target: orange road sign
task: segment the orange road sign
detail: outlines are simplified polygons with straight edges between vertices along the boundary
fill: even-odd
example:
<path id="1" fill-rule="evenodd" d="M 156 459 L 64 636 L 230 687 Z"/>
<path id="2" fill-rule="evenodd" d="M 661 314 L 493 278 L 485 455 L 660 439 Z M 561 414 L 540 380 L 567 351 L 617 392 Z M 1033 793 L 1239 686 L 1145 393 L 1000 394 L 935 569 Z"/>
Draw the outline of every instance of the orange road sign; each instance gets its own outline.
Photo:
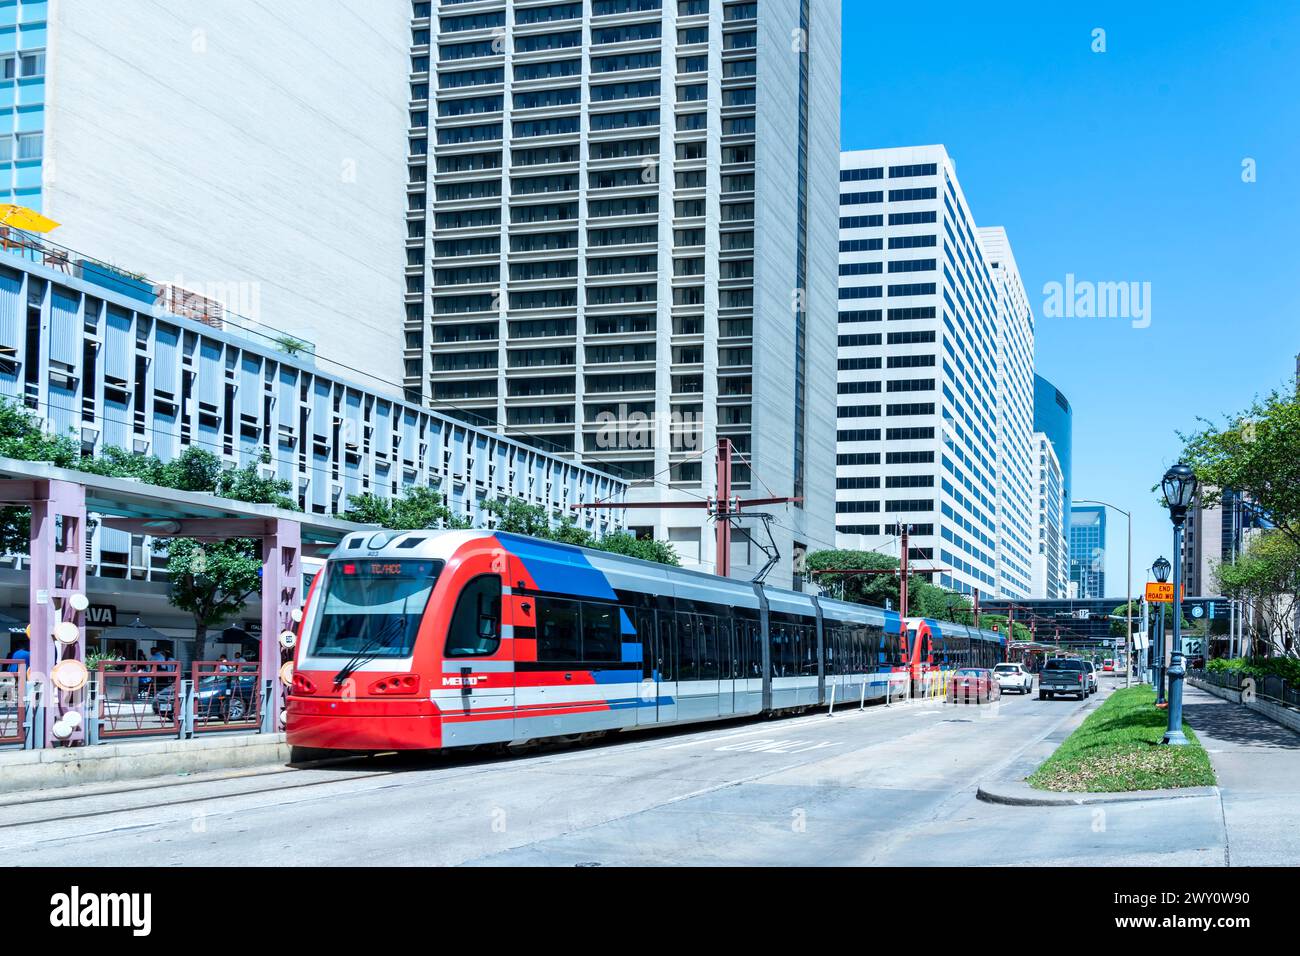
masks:
<path id="1" fill-rule="evenodd" d="M 1170 583 L 1149 582 L 1146 586 L 1145 598 L 1150 603 L 1172 604 L 1174 600 L 1174 585 Z M 1185 587 L 1182 594 L 1185 596 Z"/>

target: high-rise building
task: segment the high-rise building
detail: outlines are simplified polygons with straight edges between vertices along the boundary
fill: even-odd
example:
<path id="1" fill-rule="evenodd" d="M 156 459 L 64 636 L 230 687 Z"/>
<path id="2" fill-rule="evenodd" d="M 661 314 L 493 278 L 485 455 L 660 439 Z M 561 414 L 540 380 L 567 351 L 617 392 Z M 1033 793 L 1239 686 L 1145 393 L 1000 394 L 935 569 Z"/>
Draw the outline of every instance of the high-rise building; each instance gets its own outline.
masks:
<path id="1" fill-rule="evenodd" d="M 951 570 L 938 575 L 937 583 L 967 592 L 977 589 L 987 595 L 1027 596 L 1030 590 L 1033 512 L 1030 481 L 1032 416 L 1033 317 L 1004 231 L 978 229 L 944 146 L 926 146 L 846 152 L 841 156 L 840 277 L 837 466 L 837 538 L 843 547 L 894 552 L 901 524 L 911 525 L 911 556 Z"/>
<path id="2" fill-rule="evenodd" d="M 1069 545 L 1070 581 L 1070 598 L 1082 600 L 1105 597 L 1106 509 L 1102 506 L 1072 505 L 1070 512 Z"/>
<path id="3" fill-rule="evenodd" d="M 803 498 L 779 514 L 772 528 L 783 559 L 770 580 L 789 584 L 801 549 L 829 546 L 833 538 L 833 406 L 835 311 L 834 243 L 839 134 L 839 7 L 813 0 L 577 0 L 559 3 L 414 4 L 406 264 L 405 388 L 445 411 L 560 454 L 568 454 L 634 481 L 633 500 L 700 500 L 712 494 L 716 441 L 727 436 L 738 453 L 733 490 Z M 713 540 L 699 510 L 643 511 L 645 532 L 672 542 L 688 563 L 714 566 Z M 732 561 L 746 576 L 765 556 L 744 546 Z"/>
<path id="4" fill-rule="evenodd" d="M 1208 505 L 1199 497 L 1188 513 L 1183 536 L 1183 578 L 1186 594 L 1190 596 L 1207 596 L 1220 593 L 1217 583 L 1216 570 L 1221 563 L 1234 561 L 1248 548 L 1252 534 L 1270 526 L 1250 499 L 1241 493 L 1229 490 L 1222 493 L 1221 500 Z"/>
<path id="5" fill-rule="evenodd" d="M 1069 544 L 1067 534 L 1065 502 L 1063 487 L 1064 476 L 1053 443 L 1045 433 L 1035 432 L 1032 438 L 1036 451 L 1032 475 L 1032 483 L 1035 500 L 1034 519 L 1032 535 L 1035 550 L 1032 559 L 1032 597 L 1042 599 L 1063 599 L 1069 595 Z"/>
<path id="6" fill-rule="evenodd" d="M 1072 501 L 1072 409 L 1067 397 L 1051 382 L 1036 373 L 1034 379 L 1034 403 L 1033 426 L 1035 431 L 1043 433 L 1051 443 L 1059 464 L 1062 475 L 1064 510 L 1068 516 Z"/>
<path id="7" fill-rule="evenodd" d="M 1037 450 L 1033 441 L 1034 316 L 1004 227 L 980 227 L 978 236 L 999 295 L 997 314 L 996 419 L 997 423 L 996 468 L 998 499 L 998 593 L 1012 598 L 1030 596 L 1032 584 L 1032 560 L 1037 547 L 1032 535 L 1037 511 L 1032 479 Z"/>
<path id="8" fill-rule="evenodd" d="M 264 345 L 332 363 L 330 371 L 376 384 L 401 382 L 402 278 L 394 263 L 402 254 L 402 236 L 393 229 L 405 206 L 402 149 L 406 126 L 407 6 L 349 0 L 323 5 L 306 0 L 284 0 L 271 5 L 172 0 L 164 4 L 105 3 L 98 0 L 6 0 L 0 3 L 0 200 L 34 208 L 62 224 L 47 237 L 65 249 L 50 256 L 65 272 L 81 275 L 83 256 L 130 268 L 95 273 L 140 301 L 260 334 Z"/>

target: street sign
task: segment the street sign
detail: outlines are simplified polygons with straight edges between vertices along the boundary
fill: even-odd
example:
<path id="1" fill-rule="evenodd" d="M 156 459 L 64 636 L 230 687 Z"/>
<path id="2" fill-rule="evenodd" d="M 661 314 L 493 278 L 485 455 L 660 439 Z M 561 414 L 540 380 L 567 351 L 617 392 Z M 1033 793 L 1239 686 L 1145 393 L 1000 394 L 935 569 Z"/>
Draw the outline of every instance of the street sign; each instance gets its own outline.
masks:
<path id="1" fill-rule="evenodd" d="M 1146 586 L 1145 597 L 1148 603 L 1172 604 L 1174 600 L 1174 585 L 1170 583 L 1148 582 Z M 1185 597 L 1185 586 L 1180 597 Z"/>

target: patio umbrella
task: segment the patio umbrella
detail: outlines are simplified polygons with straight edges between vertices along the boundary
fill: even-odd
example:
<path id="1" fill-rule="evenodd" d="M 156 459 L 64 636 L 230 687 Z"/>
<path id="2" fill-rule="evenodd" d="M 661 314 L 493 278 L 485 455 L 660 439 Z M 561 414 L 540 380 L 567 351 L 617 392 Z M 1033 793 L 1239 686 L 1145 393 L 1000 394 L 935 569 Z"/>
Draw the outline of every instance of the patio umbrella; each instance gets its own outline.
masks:
<path id="1" fill-rule="evenodd" d="M 113 627 L 101 631 L 100 638 L 107 640 L 133 640 L 151 643 L 155 643 L 173 640 L 170 637 L 142 623 L 138 617 L 131 625 Z"/>
<path id="2" fill-rule="evenodd" d="M 0 204 L 0 226 L 10 226 L 24 231 L 42 233 L 49 232 L 61 224 L 29 208 L 13 204 Z"/>

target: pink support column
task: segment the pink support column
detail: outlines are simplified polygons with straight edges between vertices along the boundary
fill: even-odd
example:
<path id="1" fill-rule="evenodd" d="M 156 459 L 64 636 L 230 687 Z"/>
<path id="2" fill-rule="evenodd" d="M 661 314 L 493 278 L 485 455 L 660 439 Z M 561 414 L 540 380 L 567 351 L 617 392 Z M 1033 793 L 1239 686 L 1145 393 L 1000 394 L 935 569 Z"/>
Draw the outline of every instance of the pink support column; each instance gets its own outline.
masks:
<path id="1" fill-rule="evenodd" d="M 291 612 L 301 604 L 301 526 L 297 521 L 274 519 L 267 521 L 262 541 L 263 568 L 262 585 L 262 625 L 260 659 L 263 663 L 263 677 L 272 679 L 274 687 L 269 714 L 264 716 L 263 729 L 281 730 L 280 715 L 284 699 L 284 688 L 278 673 L 282 657 L 278 634 L 293 627 Z"/>
<path id="2" fill-rule="evenodd" d="M 50 728 L 62 714 L 75 709 L 81 711 L 82 724 L 66 742 L 73 744 L 84 742 L 85 712 L 85 690 L 72 693 L 57 692 L 49 679 L 50 671 L 58 661 L 67 658 L 85 659 L 84 615 L 70 607 L 68 600 L 73 593 L 85 593 L 85 495 L 83 485 L 57 480 L 33 482 L 31 502 L 29 601 L 31 676 L 43 683 L 45 726 L 38 729 L 41 745 L 48 746 L 54 741 Z M 70 620 L 77 624 L 80 633 L 76 644 L 62 645 L 53 640 L 55 625 L 64 620 Z"/>

